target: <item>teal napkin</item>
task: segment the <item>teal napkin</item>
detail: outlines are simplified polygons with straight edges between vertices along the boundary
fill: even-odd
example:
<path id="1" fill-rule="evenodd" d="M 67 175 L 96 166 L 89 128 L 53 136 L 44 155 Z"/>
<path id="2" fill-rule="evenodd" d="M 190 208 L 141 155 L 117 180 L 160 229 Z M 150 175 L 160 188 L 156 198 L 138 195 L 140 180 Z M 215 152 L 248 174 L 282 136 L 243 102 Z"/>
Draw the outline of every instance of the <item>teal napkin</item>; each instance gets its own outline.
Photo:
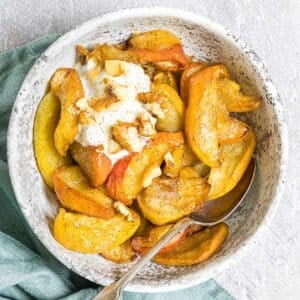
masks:
<path id="1" fill-rule="evenodd" d="M 0 55 L 0 299 L 70 299 L 74 300 L 85 299 L 92 299 L 100 288 L 72 272 L 59 262 L 48 252 L 34 235 L 24 219 L 15 199 L 8 174 L 6 159 L 6 135 L 10 112 L 19 88 L 25 76 L 34 62 L 47 47 L 59 37 L 55 33 L 9 52 L 4 53 Z M 124 299 L 131 300 L 151 299 L 156 300 L 178 300 L 187 299 L 208 300 L 219 299 L 230 300 L 234 298 L 211 279 L 206 282 L 195 287 L 175 292 L 160 294 L 124 293 Z"/>

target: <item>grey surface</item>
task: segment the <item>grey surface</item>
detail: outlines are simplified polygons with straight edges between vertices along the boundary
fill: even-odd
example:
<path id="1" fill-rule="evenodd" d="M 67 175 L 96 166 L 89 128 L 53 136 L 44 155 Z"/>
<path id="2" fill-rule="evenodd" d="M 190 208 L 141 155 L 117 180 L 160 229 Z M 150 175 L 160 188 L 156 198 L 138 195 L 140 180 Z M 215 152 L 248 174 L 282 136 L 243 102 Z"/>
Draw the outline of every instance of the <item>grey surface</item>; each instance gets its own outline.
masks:
<path id="1" fill-rule="evenodd" d="M 299 128 L 300 122 L 297 117 L 300 112 L 299 95 L 299 72 L 300 62 L 299 58 L 300 40 L 300 1 L 292 1 L 181 1 L 151 1 L 152 5 L 171 6 L 186 9 L 198 13 L 224 25 L 238 36 L 247 41 L 264 61 L 278 90 L 286 104 L 286 112 L 288 121 L 290 140 L 290 162 L 289 167 L 290 179 L 287 183 L 285 195 L 273 220 L 268 229 L 263 233 L 255 246 L 247 252 L 245 257 L 217 277 L 216 280 L 238 299 L 297 299 L 300 292 L 300 227 L 299 223 L 300 207 L 298 197 L 300 193 L 298 168 L 300 161 L 300 139 Z M 27 1 L 15 1 L 1 0 L 0 5 L 0 52 L 5 51 L 44 35 L 53 32 L 64 33 L 82 22 L 106 12 L 121 8 L 147 5 L 148 1 L 53 1 L 43 2 L 35 0 Z"/>

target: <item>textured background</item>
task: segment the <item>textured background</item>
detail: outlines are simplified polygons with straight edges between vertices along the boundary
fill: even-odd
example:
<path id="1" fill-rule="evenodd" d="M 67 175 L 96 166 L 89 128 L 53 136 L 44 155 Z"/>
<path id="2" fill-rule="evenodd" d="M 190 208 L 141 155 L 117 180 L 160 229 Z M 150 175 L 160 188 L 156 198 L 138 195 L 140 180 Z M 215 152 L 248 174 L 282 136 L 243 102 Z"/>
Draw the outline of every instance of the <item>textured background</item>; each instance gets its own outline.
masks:
<path id="1" fill-rule="evenodd" d="M 254 247 L 239 261 L 234 264 L 215 279 L 237 299 L 286 299 L 299 299 L 300 289 L 300 216 L 300 185 L 300 166 L 300 122 L 299 118 L 300 112 L 299 92 L 300 80 L 300 59 L 299 55 L 300 43 L 300 1 L 296 0 L 239 0 L 208 0 L 174 1 L 152 0 L 151 5 L 156 6 L 167 6 L 181 8 L 192 11 L 207 17 L 229 28 L 233 33 L 249 43 L 265 63 L 281 96 L 286 104 L 286 115 L 288 124 L 290 149 L 289 176 L 286 186 L 286 191 L 274 219 L 266 231 L 261 234 Z M 54 0 L 50 1 L 30 0 L 15 1 L 11 0 L 0 0 L 0 52 L 8 50 L 44 35 L 55 32 L 63 34 L 86 20 L 104 13 L 123 8 L 143 6 L 149 6 L 149 1 L 138 1 L 134 0 L 124 1 L 111 0 L 107 1 L 93 0 Z"/>

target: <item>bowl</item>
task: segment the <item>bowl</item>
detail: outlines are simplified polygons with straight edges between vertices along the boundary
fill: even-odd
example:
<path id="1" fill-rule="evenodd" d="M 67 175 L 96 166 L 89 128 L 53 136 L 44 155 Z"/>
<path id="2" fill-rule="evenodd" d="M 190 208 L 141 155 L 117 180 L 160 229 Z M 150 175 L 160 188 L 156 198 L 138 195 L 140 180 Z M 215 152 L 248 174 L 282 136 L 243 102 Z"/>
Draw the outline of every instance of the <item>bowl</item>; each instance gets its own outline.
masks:
<path id="1" fill-rule="evenodd" d="M 258 165 L 258 170 L 253 187 L 243 204 L 228 220 L 230 231 L 229 238 L 218 253 L 202 264 L 183 267 L 168 267 L 150 263 L 126 286 L 128 291 L 149 292 L 160 292 L 180 289 L 197 284 L 216 275 L 239 258 L 253 243 L 257 234 L 271 219 L 282 193 L 287 163 L 287 133 L 283 113 L 283 105 L 274 87 L 264 66 L 253 50 L 223 27 L 195 14 L 177 9 L 163 8 L 136 8 L 114 12 L 91 20 L 66 34 L 51 45 L 36 62 L 28 74 L 19 92 L 12 111 L 8 133 L 8 161 L 11 180 L 20 207 L 32 230 L 44 245 L 53 255 L 70 269 L 88 279 L 102 285 L 108 285 L 114 281 L 131 267 L 132 263 L 119 265 L 109 261 L 98 255 L 89 255 L 69 251 L 55 241 L 51 232 L 53 220 L 59 205 L 54 195 L 45 185 L 38 170 L 34 155 L 32 139 L 34 117 L 37 106 L 45 92 L 49 78 L 58 67 L 74 65 L 75 56 L 74 45 L 79 44 L 90 46 L 98 42 L 114 43 L 123 41 L 133 32 L 149 30 L 155 28 L 162 28 L 172 31 L 181 38 L 187 54 L 209 62 L 222 62 L 227 65 L 233 77 L 241 84 L 244 91 L 262 98 L 262 104 L 258 110 L 250 113 L 239 114 L 239 118 L 247 121 L 254 128 L 257 138 L 256 158 Z"/>

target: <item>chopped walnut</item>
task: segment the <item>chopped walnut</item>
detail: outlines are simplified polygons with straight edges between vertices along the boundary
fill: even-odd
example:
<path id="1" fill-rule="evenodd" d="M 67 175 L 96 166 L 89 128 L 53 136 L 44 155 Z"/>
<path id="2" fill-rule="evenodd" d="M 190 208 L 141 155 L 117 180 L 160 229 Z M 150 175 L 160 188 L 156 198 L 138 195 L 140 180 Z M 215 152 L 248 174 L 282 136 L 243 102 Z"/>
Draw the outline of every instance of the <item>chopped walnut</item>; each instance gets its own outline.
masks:
<path id="1" fill-rule="evenodd" d="M 125 216 L 125 217 L 130 223 L 133 219 L 130 209 L 123 203 L 119 201 L 115 201 L 113 205 L 116 210 L 121 214 Z"/>
<path id="2" fill-rule="evenodd" d="M 86 67 L 87 71 L 91 71 L 95 69 L 96 68 L 98 64 L 97 60 L 93 57 L 91 57 L 91 58 L 87 60 Z"/>
<path id="3" fill-rule="evenodd" d="M 159 118 L 164 118 L 165 114 L 165 113 L 161 106 L 162 100 L 158 94 L 153 92 L 150 92 L 146 93 L 139 93 L 138 96 L 138 100 L 143 103 L 144 103 L 145 108 L 155 116 Z"/>
<path id="4" fill-rule="evenodd" d="M 78 118 L 79 124 L 83 125 L 87 125 L 95 123 L 95 119 L 87 112 L 83 111 L 81 111 Z"/>
<path id="5" fill-rule="evenodd" d="M 96 112 L 100 112 L 105 110 L 115 108 L 120 105 L 120 101 L 116 96 L 112 94 L 108 94 L 103 97 L 97 98 L 93 98 L 93 104 L 92 106 Z"/>
<path id="6" fill-rule="evenodd" d="M 89 55 L 89 50 L 83 46 L 79 45 L 76 45 L 75 50 L 76 48 L 76 52 L 79 58 L 79 60 L 82 65 L 86 64 L 87 59 Z"/>
<path id="7" fill-rule="evenodd" d="M 86 125 L 91 124 L 95 122 L 95 120 L 93 116 L 93 110 L 89 104 L 88 100 L 86 98 L 82 98 L 78 100 L 75 105 L 77 110 L 78 110 L 79 116 L 78 118 L 79 124 L 84 125 Z"/>
<path id="8" fill-rule="evenodd" d="M 145 108 L 149 111 L 155 116 L 161 119 L 163 119 L 165 116 L 165 111 L 162 109 L 160 104 L 156 102 L 152 102 L 154 103 L 147 103 L 145 104 Z"/>
<path id="9" fill-rule="evenodd" d="M 101 145 L 96 146 L 96 152 L 99 153 L 103 152 L 104 148 L 104 145 L 100 144 Z"/>
<path id="10" fill-rule="evenodd" d="M 144 145 L 143 141 L 139 138 L 137 127 L 136 129 L 136 124 L 123 122 L 119 122 L 113 127 L 112 132 L 112 134 L 114 138 L 121 146 L 129 151 L 138 152 L 139 152 L 143 149 Z"/>
<path id="11" fill-rule="evenodd" d="M 155 102 L 160 103 L 160 99 L 158 94 L 153 92 L 148 92 L 144 93 L 139 93 L 137 96 L 137 98 L 140 102 L 145 103 L 151 103 Z"/>
<path id="12" fill-rule="evenodd" d="M 156 70 L 154 66 L 152 64 L 148 63 L 147 64 L 143 64 L 142 66 L 144 70 L 145 74 L 147 74 L 150 78 L 151 80 Z"/>
<path id="13" fill-rule="evenodd" d="M 81 111 L 90 111 L 91 108 L 89 104 L 89 100 L 88 100 L 85 98 L 80 98 L 75 104 L 76 107 Z"/>
<path id="14" fill-rule="evenodd" d="M 174 165 L 175 163 L 175 162 L 174 158 L 170 152 L 167 152 L 164 157 L 164 159 L 167 165 L 171 164 Z"/>
<path id="15" fill-rule="evenodd" d="M 73 104 L 68 107 L 68 111 L 73 115 L 77 115 L 80 111 L 76 106 L 76 105 Z"/>
<path id="16" fill-rule="evenodd" d="M 123 62 L 118 60 L 106 60 L 105 63 L 105 69 L 108 74 L 112 76 L 119 76 L 123 74 L 124 73 L 123 66 Z"/>
<path id="17" fill-rule="evenodd" d="M 91 56 L 93 55 L 91 53 L 90 58 L 87 59 L 86 67 L 87 71 L 87 78 L 91 81 L 93 81 L 100 73 L 102 69 L 102 63 L 101 59 L 100 59 L 95 56 Z"/>
<path id="18" fill-rule="evenodd" d="M 142 113 L 136 118 L 138 125 L 138 133 L 143 136 L 148 137 L 149 137 L 153 136 L 156 132 L 155 128 L 156 120 L 155 118 L 150 115 L 146 113 Z"/>

